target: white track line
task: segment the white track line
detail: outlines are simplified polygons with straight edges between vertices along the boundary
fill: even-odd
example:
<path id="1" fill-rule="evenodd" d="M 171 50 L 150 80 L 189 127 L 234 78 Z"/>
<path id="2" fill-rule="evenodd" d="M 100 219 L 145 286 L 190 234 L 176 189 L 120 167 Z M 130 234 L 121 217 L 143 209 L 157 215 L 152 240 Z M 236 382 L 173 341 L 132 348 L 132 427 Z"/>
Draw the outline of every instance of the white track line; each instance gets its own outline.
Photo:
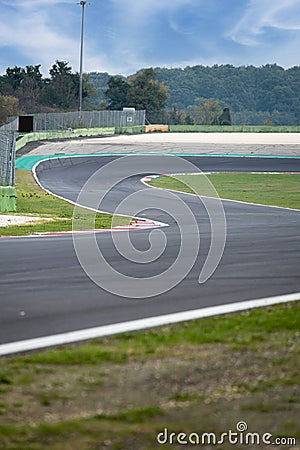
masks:
<path id="1" fill-rule="evenodd" d="M 35 350 L 59 345 L 63 345 L 86 340 L 109 336 L 127 332 L 132 332 L 145 329 L 187 321 L 220 315 L 238 312 L 260 307 L 264 307 L 280 303 L 296 301 L 300 299 L 300 291 L 298 293 L 245 301 L 193 310 L 136 320 L 109 325 L 75 331 L 26 340 L 9 343 L 0 345 L 0 356 L 2 356 Z"/>

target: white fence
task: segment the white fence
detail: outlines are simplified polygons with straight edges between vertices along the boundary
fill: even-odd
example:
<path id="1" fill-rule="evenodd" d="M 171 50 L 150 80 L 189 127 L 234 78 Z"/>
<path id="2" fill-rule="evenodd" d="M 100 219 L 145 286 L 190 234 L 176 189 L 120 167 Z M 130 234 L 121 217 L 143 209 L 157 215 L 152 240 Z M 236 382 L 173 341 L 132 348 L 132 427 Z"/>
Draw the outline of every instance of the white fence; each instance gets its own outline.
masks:
<path id="1" fill-rule="evenodd" d="M 46 113 L 32 114 L 33 120 L 33 131 L 57 131 L 66 130 L 70 128 L 93 128 L 112 127 L 141 126 L 145 125 L 145 120 L 146 110 L 135 110 L 132 108 L 127 108 L 122 111 L 82 111 L 80 118 L 78 112 L 54 113 Z M 6 125 L 0 127 L 0 131 L 18 131 L 19 127 L 18 117 L 12 117 Z"/>

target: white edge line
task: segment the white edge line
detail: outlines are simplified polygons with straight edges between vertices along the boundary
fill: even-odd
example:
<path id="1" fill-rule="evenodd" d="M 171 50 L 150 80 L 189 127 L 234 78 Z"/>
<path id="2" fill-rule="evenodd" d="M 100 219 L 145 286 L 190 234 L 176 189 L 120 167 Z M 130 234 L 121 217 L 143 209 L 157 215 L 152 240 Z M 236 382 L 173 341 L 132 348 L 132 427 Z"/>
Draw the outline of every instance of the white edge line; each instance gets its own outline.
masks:
<path id="1" fill-rule="evenodd" d="M 167 176 L 168 177 L 186 175 L 196 175 L 198 174 L 207 175 L 213 172 L 200 172 L 198 173 L 182 173 L 158 175 L 151 175 L 143 177 L 140 181 L 146 186 L 155 189 L 164 190 L 172 192 L 180 193 L 180 194 L 203 198 L 218 199 L 225 202 L 232 202 L 236 203 L 262 207 L 269 208 L 273 208 L 292 211 L 300 213 L 299 209 L 284 207 L 273 205 L 268 205 L 257 203 L 243 201 L 218 197 L 207 196 L 199 194 L 190 193 L 174 189 L 165 188 L 154 186 L 149 184 L 150 180 L 146 181 L 144 180 L 150 178 L 154 179 Z M 216 172 L 217 174 L 221 172 Z"/>
<path id="2" fill-rule="evenodd" d="M 91 328 L 48 336 L 9 343 L 0 345 L 0 356 L 8 355 L 35 350 L 41 349 L 54 346 L 69 344 L 82 341 L 129 332 L 132 332 L 160 326 L 172 324 L 226 314 L 283 303 L 296 301 L 300 299 L 300 292 L 297 293 L 251 300 L 228 304 L 215 306 L 152 317 Z"/>

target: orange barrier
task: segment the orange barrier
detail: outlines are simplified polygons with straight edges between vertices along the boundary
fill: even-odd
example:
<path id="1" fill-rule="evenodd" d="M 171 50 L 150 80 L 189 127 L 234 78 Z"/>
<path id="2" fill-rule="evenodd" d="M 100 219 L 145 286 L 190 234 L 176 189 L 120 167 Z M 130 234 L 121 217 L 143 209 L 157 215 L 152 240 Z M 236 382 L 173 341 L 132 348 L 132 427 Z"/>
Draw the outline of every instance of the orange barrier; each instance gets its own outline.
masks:
<path id="1" fill-rule="evenodd" d="M 168 132 L 169 130 L 169 129 L 168 125 L 154 124 L 152 125 L 146 125 L 146 133 L 149 132 Z"/>

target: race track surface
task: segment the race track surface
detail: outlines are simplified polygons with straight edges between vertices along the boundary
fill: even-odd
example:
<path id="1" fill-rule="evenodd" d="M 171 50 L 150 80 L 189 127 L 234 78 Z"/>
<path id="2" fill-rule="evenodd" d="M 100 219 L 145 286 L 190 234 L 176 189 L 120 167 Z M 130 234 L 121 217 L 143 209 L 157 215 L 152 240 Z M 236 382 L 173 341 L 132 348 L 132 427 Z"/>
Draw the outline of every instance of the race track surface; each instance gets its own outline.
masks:
<path id="1" fill-rule="evenodd" d="M 167 292 L 148 298 L 127 298 L 118 296 L 99 287 L 86 275 L 76 257 L 72 236 L 60 236 L 8 239 L 0 239 L 1 264 L 0 269 L 1 314 L 0 321 L 0 344 L 75 330 L 176 312 L 296 292 L 300 291 L 299 265 L 300 245 L 300 213 L 292 210 L 260 206 L 230 201 L 223 202 L 227 225 L 227 237 L 225 249 L 221 260 L 213 275 L 203 284 L 198 284 L 198 278 L 208 253 L 211 241 L 210 221 L 204 205 L 198 197 L 181 194 L 176 195 L 189 207 L 198 224 L 201 241 L 199 256 L 184 280 Z M 142 189 L 152 207 L 144 210 L 142 195 L 130 207 L 130 202 L 121 206 L 119 213 L 128 214 L 138 211 L 140 216 L 168 224 L 158 232 L 164 233 L 167 243 L 164 252 L 156 261 L 140 264 L 123 257 L 115 250 L 110 232 L 97 234 L 96 239 L 106 259 L 115 270 L 131 277 L 153 277 L 168 269 L 178 255 L 180 244 L 180 232 L 176 218 L 167 213 L 173 202 L 166 191 L 146 187 L 139 179 L 148 174 L 177 173 L 181 171 L 176 158 L 171 156 L 132 156 L 119 166 L 120 171 L 101 175 L 89 190 L 86 206 L 93 207 L 98 198 L 120 179 L 98 208 L 112 213 L 122 200 Z M 118 156 L 54 159 L 40 163 L 36 171 L 40 184 L 55 194 L 76 202 L 79 193 L 87 180 L 102 167 L 115 161 Z M 300 159 L 209 157 L 186 157 L 185 160 L 204 171 L 300 172 Z M 149 237 L 151 230 L 130 231 L 133 246 L 142 252 L 149 250 Z M 189 220 L 181 217 L 182 222 L 187 230 L 191 229 L 191 240 L 194 230 Z M 122 290 L 122 281 L 114 282 L 113 290 Z M 126 241 L 127 233 L 118 232 L 118 239 Z M 88 237 L 83 235 L 78 238 L 83 242 Z M 206 202 L 216 202 L 207 198 Z"/>

